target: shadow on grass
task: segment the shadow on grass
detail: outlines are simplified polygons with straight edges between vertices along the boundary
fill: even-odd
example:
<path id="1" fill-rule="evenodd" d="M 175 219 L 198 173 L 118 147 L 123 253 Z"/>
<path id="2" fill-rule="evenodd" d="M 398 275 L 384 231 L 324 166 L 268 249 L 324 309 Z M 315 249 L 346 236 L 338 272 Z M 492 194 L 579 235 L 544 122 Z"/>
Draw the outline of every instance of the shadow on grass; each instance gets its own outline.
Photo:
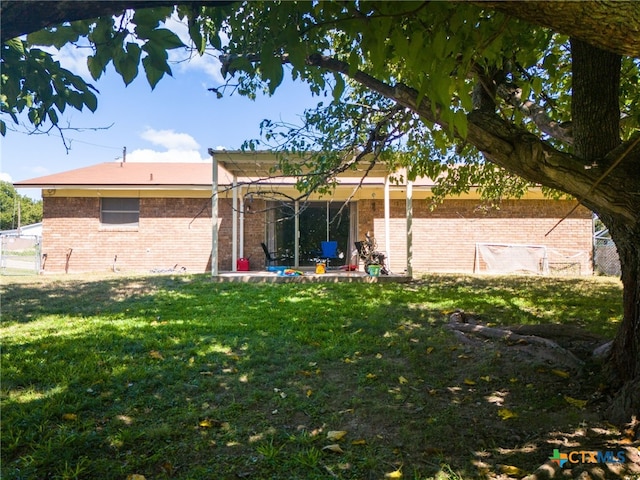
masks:
<path id="1" fill-rule="evenodd" d="M 554 373 L 553 366 L 525 362 L 503 345 L 462 346 L 442 326 L 453 308 L 473 311 L 499 324 L 555 322 L 579 323 L 597 332 L 612 333 L 620 288 L 612 282 L 585 287 L 593 304 L 584 301 L 571 282 L 434 277 L 409 285 L 344 284 L 276 285 L 213 284 L 205 277 L 162 276 L 103 280 L 3 284 L 2 432 L 3 478 L 123 478 L 133 473 L 152 478 L 379 478 L 392 471 L 402 469 L 405 478 L 427 478 L 440 473 L 447 478 L 474 478 L 503 473 L 504 464 L 528 473 L 547 461 L 555 450 L 598 449 L 620 439 L 620 433 L 598 422 L 599 403 L 593 399 L 599 379 L 595 371 Z M 348 432 L 339 442 L 326 437 L 331 430 Z M 589 401 L 580 409 L 566 398 Z M 339 443 L 342 454 L 324 447 Z"/>

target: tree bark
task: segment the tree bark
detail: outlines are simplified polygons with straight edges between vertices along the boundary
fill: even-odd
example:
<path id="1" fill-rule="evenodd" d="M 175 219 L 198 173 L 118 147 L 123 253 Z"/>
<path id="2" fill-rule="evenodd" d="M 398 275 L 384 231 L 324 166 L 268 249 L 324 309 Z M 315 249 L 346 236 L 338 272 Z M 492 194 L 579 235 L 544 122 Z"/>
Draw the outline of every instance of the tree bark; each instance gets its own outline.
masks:
<path id="1" fill-rule="evenodd" d="M 198 1 L 154 0 L 89 0 L 85 1 L 71 0 L 52 1 L 32 0 L 2 0 L 0 6 L 0 40 L 2 44 L 7 40 L 65 22 L 92 19 L 107 15 L 117 15 L 128 9 L 138 9 L 177 5 L 212 6 L 229 4 L 234 2 L 226 1 L 202 0 Z"/>
<path id="2" fill-rule="evenodd" d="M 640 3 L 635 0 L 564 1 L 541 1 L 522 0 L 518 1 L 473 1 L 476 5 L 482 8 L 499 11 L 505 14 L 527 21 L 533 25 L 543 26 L 611 52 L 633 57 L 640 57 Z"/>
<path id="3" fill-rule="evenodd" d="M 619 105 L 621 56 L 595 48 L 579 40 L 570 39 L 572 59 L 572 125 L 575 154 L 583 159 L 588 163 L 602 159 L 620 144 L 620 112 Z"/>

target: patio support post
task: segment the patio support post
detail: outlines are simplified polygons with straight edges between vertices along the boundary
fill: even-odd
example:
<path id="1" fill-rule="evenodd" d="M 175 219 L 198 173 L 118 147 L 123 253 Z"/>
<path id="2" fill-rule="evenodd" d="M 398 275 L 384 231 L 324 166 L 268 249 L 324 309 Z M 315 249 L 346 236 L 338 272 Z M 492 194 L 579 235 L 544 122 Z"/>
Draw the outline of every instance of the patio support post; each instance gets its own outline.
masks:
<path id="1" fill-rule="evenodd" d="M 218 276 L 218 162 L 214 154 L 214 149 L 209 148 L 208 152 L 212 159 L 212 193 L 211 197 L 212 217 L 212 240 L 211 263 L 211 276 L 213 277 Z"/>
<path id="2" fill-rule="evenodd" d="M 412 207 L 413 184 L 412 180 L 407 180 L 406 201 L 406 210 L 407 246 L 407 260 L 406 273 L 408 277 L 413 277 L 413 268 L 412 270 L 413 258 L 412 252 L 413 250 L 412 239 L 413 205 Z"/>
<path id="3" fill-rule="evenodd" d="M 384 195 L 384 220 L 385 238 L 385 253 L 387 261 L 387 265 L 390 270 L 391 268 L 391 258 L 390 251 L 391 253 L 390 242 L 390 183 L 389 176 L 385 176 Z"/>
<path id="4" fill-rule="evenodd" d="M 244 259 L 244 207 L 245 209 L 244 202 L 243 188 L 242 185 L 239 189 L 239 194 L 240 204 L 239 211 L 240 209 L 239 232 L 239 257 Z"/>
<path id="5" fill-rule="evenodd" d="M 238 194 L 237 177 L 236 175 L 233 176 L 232 197 L 232 271 L 235 272 L 237 271 L 238 246 Z"/>
<path id="6" fill-rule="evenodd" d="M 294 237 L 294 267 L 298 268 L 299 264 L 299 240 L 300 236 L 299 227 L 299 202 L 296 200 L 294 203 L 294 213 L 295 211 L 294 220 L 294 229 L 295 233 Z"/>

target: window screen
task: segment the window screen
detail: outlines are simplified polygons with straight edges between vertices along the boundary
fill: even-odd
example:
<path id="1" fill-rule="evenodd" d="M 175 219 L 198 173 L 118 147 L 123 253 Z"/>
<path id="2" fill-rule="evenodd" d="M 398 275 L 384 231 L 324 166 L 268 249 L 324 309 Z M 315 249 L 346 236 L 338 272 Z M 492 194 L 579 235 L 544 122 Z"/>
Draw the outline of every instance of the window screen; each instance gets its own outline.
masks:
<path id="1" fill-rule="evenodd" d="M 101 221 L 102 225 L 135 227 L 138 226 L 139 218 L 139 198 L 101 198 Z"/>

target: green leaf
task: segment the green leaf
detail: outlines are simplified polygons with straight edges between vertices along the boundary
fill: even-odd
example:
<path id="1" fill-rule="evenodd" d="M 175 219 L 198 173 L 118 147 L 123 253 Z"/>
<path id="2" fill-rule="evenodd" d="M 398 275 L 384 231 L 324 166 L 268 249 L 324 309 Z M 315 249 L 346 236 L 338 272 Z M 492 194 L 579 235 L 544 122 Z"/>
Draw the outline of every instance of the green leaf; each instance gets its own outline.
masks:
<path id="1" fill-rule="evenodd" d="M 106 67 L 110 59 L 99 51 L 97 51 L 95 55 L 87 57 L 87 66 L 92 78 L 96 80 L 99 79 L 102 74 L 106 69 Z"/>
<path id="2" fill-rule="evenodd" d="M 165 71 L 156 67 L 150 57 L 145 57 L 142 61 L 144 67 L 147 80 L 152 89 L 154 89 L 158 82 L 161 80 L 165 73 Z"/>
<path id="3" fill-rule="evenodd" d="M 22 55 L 23 54 L 25 53 L 24 42 L 18 38 L 14 38 L 9 40 L 5 42 L 5 46 L 6 45 L 15 51 Z"/>
<path id="4" fill-rule="evenodd" d="M 149 41 L 154 43 L 157 48 L 167 49 L 166 50 L 184 47 L 186 46 L 184 44 L 176 34 L 171 31 L 167 29 L 155 29 L 149 33 L 148 37 Z"/>
<path id="5" fill-rule="evenodd" d="M 345 87 L 345 82 L 341 74 L 337 73 L 335 74 L 334 75 L 335 81 L 335 85 L 333 91 L 333 95 L 334 101 L 338 102 L 340 99 L 344 91 Z"/>
<path id="6" fill-rule="evenodd" d="M 6 136 L 6 123 L 2 120 L 0 120 L 0 135 L 5 136 Z"/>
<path id="7" fill-rule="evenodd" d="M 78 110 L 82 110 L 84 103 L 83 99 L 81 94 L 75 91 L 69 91 L 69 93 L 66 99 L 68 105 L 70 105 L 76 109 Z"/>
<path id="8" fill-rule="evenodd" d="M 126 51 L 120 51 L 118 55 L 114 57 L 114 66 L 116 70 L 122 77 L 125 85 L 129 85 L 137 76 L 141 53 L 141 49 L 136 43 L 128 43 Z"/>
<path id="9" fill-rule="evenodd" d="M 84 103 L 90 111 L 95 112 L 97 108 L 98 103 L 96 95 L 95 95 L 91 92 L 87 90 L 83 95 L 83 99 Z"/>
<path id="10" fill-rule="evenodd" d="M 190 20 L 189 25 L 189 34 L 191 39 L 199 54 L 202 55 L 206 48 L 206 40 L 202 33 L 199 25 L 194 21 Z"/>
<path id="11" fill-rule="evenodd" d="M 55 125 L 57 125 L 58 121 L 58 116 L 55 110 L 56 109 L 51 108 L 47 111 L 50 121 Z"/>

